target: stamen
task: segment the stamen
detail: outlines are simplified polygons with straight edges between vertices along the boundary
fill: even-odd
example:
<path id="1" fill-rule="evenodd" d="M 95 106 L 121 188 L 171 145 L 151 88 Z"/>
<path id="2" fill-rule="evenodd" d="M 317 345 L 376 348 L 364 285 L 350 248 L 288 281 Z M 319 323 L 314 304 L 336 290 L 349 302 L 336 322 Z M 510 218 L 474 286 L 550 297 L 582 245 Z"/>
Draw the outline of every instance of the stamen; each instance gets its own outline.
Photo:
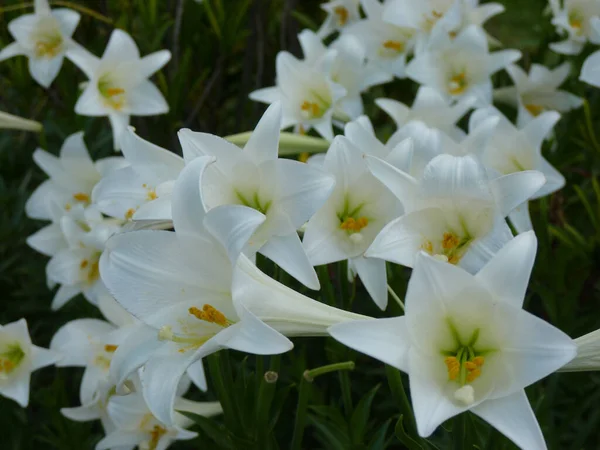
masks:
<path id="1" fill-rule="evenodd" d="M 451 95 L 457 95 L 462 94 L 465 90 L 467 86 L 466 74 L 463 72 L 453 76 L 450 80 L 448 86 L 448 90 Z"/>
<path id="2" fill-rule="evenodd" d="M 394 40 L 388 40 L 382 43 L 382 45 L 384 49 L 389 50 L 396 51 L 394 52 L 401 53 L 404 49 L 404 43 L 400 41 Z"/>
<path id="3" fill-rule="evenodd" d="M 73 193 L 73 198 L 77 201 L 88 203 L 89 203 L 90 199 L 89 195 L 85 193 L 79 192 L 74 194 Z"/>
<path id="4" fill-rule="evenodd" d="M 421 245 L 421 249 L 430 254 L 434 253 L 433 252 L 433 245 L 431 241 L 427 240 Z"/>
<path id="5" fill-rule="evenodd" d="M 88 266 L 89 262 L 87 259 L 85 259 L 81 261 L 80 266 L 81 269 L 85 269 Z"/>
<path id="6" fill-rule="evenodd" d="M 445 232 L 444 234 L 443 232 L 442 246 L 444 250 L 450 250 L 455 248 L 459 245 L 460 241 L 458 237 L 454 234 L 453 233 Z"/>
<path id="7" fill-rule="evenodd" d="M 348 10 L 344 7 L 343 6 L 339 6 L 334 8 L 334 13 L 338 16 L 338 20 L 339 26 L 343 26 L 347 23 L 349 16 Z"/>
<path id="8" fill-rule="evenodd" d="M 100 262 L 96 261 L 91 264 L 91 265 L 87 275 L 87 281 L 90 285 L 91 284 L 95 282 L 99 279 L 99 263 Z"/>
<path id="9" fill-rule="evenodd" d="M 117 345 L 107 344 L 104 346 L 104 350 L 109 353 L 112 353 L 116 351 L 118 347 Z"/>
<path id="10" fill-rule="evenodd" d="M 317 118 L 322 116 L 321 110 L 320 106 L 316 103 L 305 100 L 302 104 L 301 106 L 301 110 L 306 113 L 306 115 L 310 118 Z"/>
<path id="11" fill-rule="evenodd" d="M 530 112 L 535 118 L 539 115 L 544 111 L 544 107 L 538 105 L 532 104 L 528 104 L 524 105 L 528 112 Z"/>
<path id="12" fill-rule="evenodd" d="M 128 209 L 125 215 L 125 219 L 127 220 L 131 220 L 136 211 L 134 208 L 129 208 L 131 209 Z"/>
<path id="13" fill-rule="evenodd" d="M 367 226 L 369 222 L 367 218 L 363 216 L 355 220 L 353 217 L 348 217 L 340 223 L 340 228 L 346 231 L 353 232 L 357 233 Z"/>
<path id="14" fill-rule="evenodd" d="M 200 320 L 205 321 L 210 323 L 214 323 L 220 326 L 225 327 L 229 326 L 231 322 L 227 320 L 226 316 L 221 312 L 212 306 L 213 305 L 204 304 L 202 310 L 196 307 L 190 307 L 188 310 L 189 313 L 194 316 Z"/>
<path id="15" fill-rule="evenodd" d="M 156 450 L 156 449 L 161 438 L 161 437 L 167 433 L 166 429 L 158 425 L 155 425 L 150 433 L 151 437 L 151 439 L 149 445 L 148 450 Z"/>
<path id="16" fill-rule="evenodd" d="M 125 90 L 121 88 L 107 88 L 106 91 L 106 95 L 110 97 L 112 97 L 126 93 L 125 92 Z"/>
<path id="17" fill-rule="evenodd" d="M 36 58 L 46 58 L 50 59 L 55 57 L 62 51 L 63 47 L 63 40 L 60 34 L 56 34 L 58 35 L 46 36 L 43 37 L 35 43 L 34 51 Z"/>

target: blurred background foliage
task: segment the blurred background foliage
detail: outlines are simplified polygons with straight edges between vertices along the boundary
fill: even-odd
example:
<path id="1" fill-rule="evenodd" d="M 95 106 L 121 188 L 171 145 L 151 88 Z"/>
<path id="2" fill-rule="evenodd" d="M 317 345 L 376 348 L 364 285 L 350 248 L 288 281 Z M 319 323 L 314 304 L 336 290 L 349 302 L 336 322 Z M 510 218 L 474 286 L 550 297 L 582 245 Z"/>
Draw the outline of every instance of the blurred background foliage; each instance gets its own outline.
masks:
<path id="1" fill-rule="evenodd" d="M 215 420 L 197 418 L 198 440 L 176 443 L 172 448 L 189 449 L 416 449 L 448 448 L 511 449 L 513 444 L 471 414 L 447 423 L 427 442 L 416 438 L 402 385 L 406 377 L 376 361 L 347 349 L 330 339 L 296 339 L 294 351 L 279 357 L 255 357 L 227 351 L 208 358 L 209 394 L 191 393 L 193 399 L 218 399 L 224 403 L 225 415 Z M 316 28 L 325 16 L 317 0 L 205 0 L 201 5 L 192 0 L 73 0 L 72 7 L 79 8 L 83 18 L 73 38 L 100 56 L 114 27 L 131 33 L 143 55 L 167 47 L 174 54 L 170 63 L 153 78 L 171 106 L 170 112 L 164 116 L 133 118 L 132 123 L 143 138 L 180 153 L 176 133 L 182 126 L 223 136 L 253 129 L 265 106 L 248 101 L 249 91 L 273 84 L 275 55 L 280 49 L 300 54 L 296 36 L 303 27 Z M 0 63 L 0 110 L 41 121 L 45 130 L 39 135 L 0 130 L 0 324 L 27 317 L 34 343 L 47 346 L 54 332 L 67 321 L 82 317 L 100 317 L 98 311 L 79 297 L 57 312 L 49 311 L 52 293 L 46 288 L 44 266 L 48 260 L 27 247 L 25 238 L 43 225 L 24 217 L 24 202 L 45 176 L 30 159 L 37 145 L 57 154 L 64 137 L 82 129 L 94 159 L 112 154 L 110 130 L 107 119 L 76 116 L 73 109 L 85 76 L 68 61 L 49 90 L 42 89 L 30 77 L 24 56 Z M 525 307 L 575 337 L 600 327 L 600 137 L 600 91 L 578 82 L 575 75 L 563 87 L 587 99 L 586 107 L 564 116 L 544 149 L 545 157 L 567 177 L 567 186 L 560 192 L 532 203 L 533 218 L 540 247 Z M 1 449 L 91 449 L 103 434 L 99 423 L 74 423 L 61 416 L 59 408 L 79 405 L 78 390 L 82 370 L 47 368 L 33 374 L 30 407 L 24 410 L 8 399 L 0 398 Z M 555 374 L 527 389 L 550 449 L 600 449 L 600 374 L 578 374 Z M 558 39 L 547 17 L 545 0 L 501 0 L 508 10 L 490 21 L 487 30 L 507 47 L 523 50 L 525 68 L 534 62 L 555 66 L 565 58 L 548 51 L 547 44 Z M 261 268 L 285 283 L 327 303 L 379 317 L 402 313 L 393 300 L 384 314 L 375 308 L 360 283 L 348 284 L 343 263 L 319 268 L 322 292 L 308 292 L 281 271 L 261 259 Z M 372 100 L 383 95 L 411 104 L 417 85 L 406 80 L 398 80 L 365 94 L 366 110 L 384 140 L 394 131 L 392 122 L 374 106 Z M 10 20 L 32 9 L 20 0 L 2 0 L 0 7 L 0 48 L 12 41 L 5 27 Z M 309 383 L 303 376 L 305 370 L 352 360 L 356 368 L 323 374 Z M 410 270 L 389 264 L 391 286 L 403 295 Z M 591 47 L 571 60 L 576 75 Z M 507 74 L 497 74 L 496 86 L 510 84 Z M 277 382 L 266 382 L 265 371 L 277 372 Z M 512 118 L 514 111 L 503 110 Z"/>

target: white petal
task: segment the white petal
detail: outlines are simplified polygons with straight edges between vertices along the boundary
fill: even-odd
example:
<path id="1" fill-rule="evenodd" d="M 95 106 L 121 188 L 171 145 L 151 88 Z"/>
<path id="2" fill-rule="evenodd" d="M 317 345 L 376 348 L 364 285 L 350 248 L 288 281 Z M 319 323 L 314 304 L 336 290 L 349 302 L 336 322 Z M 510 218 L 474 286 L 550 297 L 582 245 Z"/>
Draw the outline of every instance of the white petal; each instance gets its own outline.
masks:
<path id="1" fill-rule="evenodd" d="M 62 356 L 60 353 L 47 349 L 33 345 L 31 348 L 32 370 L 36 370 L 40 368 L 55 364 L 56 362 L 60 360 Z"/>
<path id="2" fill-rule="evenodd" d="M 17 378 L 12 380 L 7 384 L 0 385 L 0 394 L 11 399 L 15 400 L 18 404 L 24 408 L 28 406 L 29 401 L 30 375 L 27 373 Z"/>
<path id="3" fill-rule="evenodd" d="M 208 387 L 204 369 L 203 359 L 200 359 L 189 366 L 186 372 L 194 384 L 202 391 L 206 392 Z"/>
<path id="4" fill-rule="evenodd" d="M 260 89 L 254 91 L 249 94 L 249 98 L 252 100 L 257 101 L 264 103 L 270 104 L 280 100 L 281 98 L 281 90 L 277 87 L 269 87 Z"/>
<path id="5" fill-rule="evenodd" d="M 27 238 L 26 242 L 33 249 L 47 256 L 52 256 L 61 250 L 67 247 L 67 244 L 64 238 L 60 225 L 56 223 L 53 223 L 41 229 Z"/>
<path id="6" fill-rule="evenodd" d="M 495 179 L 490 182 L 490 188 L 494 195 L 501 216 L 505 217 L 518 206 L 530 198 L 545 184 L 546 180 L 542 172 L 529 170 L 505 175 Z"/>
<path id="7" fill-rule="evenodd" d="M 537 240 L 533 231 L 518 235 L 507 244 L 477 273 L 476 278 L 485 284 L 490 291 L 498 298 L 519 308 L 522 306 L 535 258 L 537 247 Z"/>
<path id="8" fill-rule="evenodd" d="M 52 58 L 42 58 L 30 57 L 28 60 L 29 70 L 33 78 L 43 87 L 48 88 L 58 74 L 62 65 L 64 56 L 60 54 Z"/>
<path id="9" fill-rule="evenodd" d="M 600 87 L 600 51 L 596 51 L 587 58 L 584 63 L 582 67 L 581 73 L 579 78 L 580 80 L 597 87 Z"/>
<path id="10" fill-rule="evenodd" d="M 130 210 L 136 211 L 140 206 L 148 202 L 148 190 L 143 187 L 146 180 L 142 179 L 132 167 L 126 167 L 111 173 L 103 178 L 94 188 L 92 194 L 92 199 L 101 212 L 112 217 L 121 219 L 129 217 Z"/>
<path id="11" fill-rule="evenodd" d="M 147 80 L 145 80 L 128 92 L 128 108 L 127 112 L 133 115 L 147 116 L 163 114 L 169 112 L 169 106 L 160 90 L 151 82 Z"/>
<path id="12" fill-rule="evenodd" d="M 492 74 L 508 65 L 517 61 L 521 58 L 522 55 L 520 51 L 516 50 L 503 50 L 490 53 L 489 57 L 488 70 Z"/>
<path id="13" fill-rule="evenodd" d="M 388 163 L 378 158 L 367 155 L 366 160 L 371 173 L 389 189 L 402 203 L 406 211 L 410 210 L 413 202 L 418 185 L 416 180 L 408 174 L 400 170 Z"/>
<path id="14" fill-rule="evenodd" d="M 516 229 L 517 233 L 523 233 L 528 231 L 533 230 L 533 226 L 530 215 L 529 210 L 529 202 L 525 202 L 518 206 L 509 214 L 508 218 L 515 229 Z"/>
<path id="15" fill-rule="evenodd" d="M 483 236 L 471 243 L 467 251 L 460 260 L 459 266 L 463 268 L 471 274 L 475 274 L 507 243 L 514 237 L 504 218 L 497 216 L 493 222 L 492 229 Z"/>
<path id="16" fill-rule="evenodd" d="M 109 323 L 101 320 L 93 319 L 78 319 L 69 322 L 61 327 L 54 335 L 50 344 L 50 348 L 55 351 L 63 354 L 63 358 L 56 364 L 60 367 L 67 366 L 86 366 L 93 351 L 93 345 L 103 341 L 115 327 Z"/>
<path id="17" fill-rule="evenodd" d="M 161 50 L 150 54 L 140 59 L 139 65 L 140 75 L 145 78 L 149 78 L 151 76 L 169 62 L 171 58 L 171 52 L 167 50 Z"/>
<path id="18" fill-rule="evenodd" d="M 81 293 L 81 287 L 78 285 L 71 286 L 69 285 L 62 285 L 57 291 L 54 297 L 51 306 L 51 310 L 55 311 L 59 309 L 63 306 L 70 300 L 77 295 Z"/>
<path id="19" fill-rule="evenodd" d="M 552 193 L 560 189 L 565 185 L 566 181 L 563 175 L 555 168 L 544 158 L 542 156 L 541 163 L 539 169 L 544 175 L 546 179 L 546 183 L 536 192 L 532 198 L 534 199 L 542 197 Z"/>
<path id="20" fill-rule="evenodd" d="M 244 148 L 244 150 L 257 165 L 264 161 L 277 159 L 278 153 L 281 118 L 282 113 L 280 102 L 269 106 L 256 126 Z"/>
<path id="21" fill-rule="evenodd" d="M 92 80 L 101 60 L 86 49 L 72 40 L 66 53 L 67 58 L 71 60 L 79 69 L 83 71 L 88 78 Z M 92 89 L 98 91 L 92 86 L 88 86 L 88 89 Z"/>
<path id="22" fill-rule="evenodd" d="M 166 195 L 144 204 L 138 207 L 132 218 L 135 223 L 154 222 L 158 224 L 155 228 L 158 229 L 172 228 L 172 203 L 171 205 L 172 196 Z M 167 226 L 164 226 L 165 222 Z"/>
<path id="23" fill-rule="evenodd" d="M 313 267 L 303 247 L 298 235 L 295 231 L 285 236 L 272 236 L 264 246 L 262 246 L 259 252 L 273 261 L 288 273 L 310 289 L 319 290 L 320 286 L 319 280 Z"/>
<path id="24" fill-rule="evenodd" d="M 539 149 L 552 130 L 555 125 L 561 117 L 556 111 L 547 111 L 536 117 L 526 125 L 523 131 L 525 135 L 533 147 Z"/>
<path id="25" fill-rule="evenodd" d="M 113 146 L 115 150 L 120 149 L 120 138 L 122 134 L 126 131 L 130 121 L 130 117 L 128 114 L 114 113 L 109 113 L 108 115 L 112 130 L 113 136 Z"/>
<path id="26" fill-rule="evenodd" d="M 383 259 L 372 258 L 368 258 L 361 256 L 352 260 L 358 275 L 369 294 L 378 307 L 382 310 L 386 309 L 388 301 L 387 285 L 386 264 Z"/>
<path id="27" fill-rule="evenodd" d="M 79 406 L 81 407 L 65 408 L 60 409 L 61 414 L 71 420 L 81 422 L 96 420 L 100 419 L 100 412 L 98 408 L 85 406 Z"/>
<path id="28" fill-rule="evenodd" d="M 75 108 L 75 113 L 79 115 L 98 117 L 110 115 L 110 110 L 105 106 L 99 92 L 96 87 L 90 84 L 84 90 L 78 99 Z"/>
<path id="29" fill-rule="evenodd" d="M 70 9 L 64 8 L 57 9 L 53 9 L 51 13 L 57 20 L 59 22 L 61 30 L 64 36 L 71 37 L 73 34 L 79 22 L 81 17 L 79 13 Z"/>
<path id="30" fill-rule="evenodd" d="M 547 448 L 541 430 L 524 391 L 520 390 L 512 395 L 492 400 L 487 400 L 476 406 L 471 411 L 483 419 L 511 440 L 518 446 L 523 449 L 532 450 L 544 450 Z"/>
<path id="31" fill-rule="evenodd" d="M 12 42 L 12 43 L 3 48 L 0 52 L 0 61 L 3 61 L 12 57 L 25 54 L 25 49 L 17 42 Z"/>
<path id="32" fill-rule="evenodd" d="M 402 103 L 392 99 L 380 98 L 375 100 L 376 105 L 385 111 L 393 120 L 398 128 L 404 125 L 407 121 L 408 117 L 410 113 L 410 109 Z M 417 97 L 421 91 L 423 87 L 418 90 Z"/>
<path id="33" fill-rule="evenodd" d="M 351 321 L 334 325 L 328 329 L 329 334 L 336 340 L 353 349 L 370 356 L 407 373 L 409 367 L 408 358 L 410 343 L 405 317 L 395 317 L 383 319 Z"/>
<path id="34" fill-rule="evenodd" d="M 121 430 L 117 429 L 107 435 L 96 444 L 95 450 L 103 450 L 128 448 L 130 446 L 135 446 L 147 440 L 148 434 L 143 431 L 139 431 Z"/>
<path id="35" fill-rule="evenodd" d="M 203 221 L 206 228 L 223 246 L 226 250 L 232 264 L 234 264 L 250 238 L 261 224 L 266 220 L 266 216 L 260 212 L 252 208 L 241 205 L 223 205 L 212 209 L 207 213 Z"/>
<path id="36" fill-rule="evenodd" d="M 112 33 L 106 48 L 102 57 L 103 61 L 118 62 L 126 62 L 140 59 L 139 51 L 135 42 L 129 34 L 124 31 L 116 28 Z"/>

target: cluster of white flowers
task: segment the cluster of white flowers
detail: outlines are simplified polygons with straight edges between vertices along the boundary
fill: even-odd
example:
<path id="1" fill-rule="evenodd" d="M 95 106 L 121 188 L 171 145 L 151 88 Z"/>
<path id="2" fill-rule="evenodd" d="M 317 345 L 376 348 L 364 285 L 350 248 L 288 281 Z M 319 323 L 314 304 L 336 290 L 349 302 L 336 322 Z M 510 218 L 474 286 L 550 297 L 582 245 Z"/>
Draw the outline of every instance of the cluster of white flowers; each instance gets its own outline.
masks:
<path id="1" fill-rule="evenodd" d="M 45 1 L 37 0 L 35 14 L 20 17 L 8 26 L 16 41 L 0 52 L 0 59 L 17 54 L 28 55 L 32 76 L 46 87 L 56 75 L 65 54 L 90 78 L 75 108 L 78 114 L 109 117 L 123 156 L 91 161 L 81 132 L 67 137 L 58 157 L 38 148 L 32 158 L 50 178 L 37 188 L 25 206 L 28 216 L 52 222 L 28 239 L 29 246 L 50 257 L 46 274 L 50 289 L 60 284 L 51 307 L 56 310 L 79 293 L 100 309 L 106 320 L 81 319 L 65 324 L 53 338 L 50 352 L 31 345 L 23 321 L 0 328 L 0 392 L 26 405 L 28 372 L 46 364 L 86 367 L 80 390 L 81 406 L 62 410 L 72 420 L 101 420 L 107 434 L 97 449 L 138 445 L 142 448 L 165 448 L 172 440 L 193 438 L 182 410 L 208 416 L 221 412 L 219 403 L 195 403 L 182 398 L 191 383 L 206 391 L 202 357 L 226 348 L 263 356 L 292 350 L 291 336 L 328 336 L 408 373 L 418 433 L 426 438 L 446 419 L 469 409 L 525 449 L 545 448 L 543 437 L 523 388 L 567 365 L 577 354 L 577 343 L 559 330 L 522 309 L 537 246 L 527 201 L 556 192 L 566 180 L 542 155 L 542 146 L 563 112 L 581 105 L 583 100 L 558 88 L 570 74 L 568 62 L 553 70 L 534 64 L 528 74 L 514 64 L 521 56 L 517 50 L 488 51 L 490 44 L 499 44 L 481 28 L 487 19 L 503 10 L 500 5 L 469 0 L 335 0 L 322 5 L 328 16 L 317 33 L 305 29 L 298 36 L 305 57 L 301 60 L 284 51 L 277 56 L 277 86 L 253 92 L 250 98 L 271 104 L 242 148 L 221 137 L 184 129 L 179 132 L 183 158 L 140 138 L 128 124 L 129 116 L 167 112 L 168 106 L 148 77 L 170 60 L 166 50 L 141 58 L 132 38 L 116 29 L 101 60 L 70 40 L 80 16 L 70 10 L 50 10 Z M 310 289 L 321 288 L 314 266 L 348 260 L 349 278 L 358 276 L 376 305 L 385 311 L 388 301 L 386 261 L 413 268 L 406 297 L 404 316 L 377 320 L 328 306 L 290 289 L 259 270 L 254 263 L 258 252 Z M 370 119 L 363 114 L 362 92 L 396 77 L 407 77 L 421 85 L 411 107 L 386 97 L 375 101 L 398 127 L 385 144 L 378 139 Z M 567 1 L 563 9 L 553 1 L 554 25 L 568 33 L 568 40 L 553 47 L 556 51 L 578 51 L 586 40 L 594 41 L 598 1 Z M 301 136 L 313 128 L 331 144 L 324 155 L 314 155 L 307 163 L 279 157 L 284 141 L 280 130 L 291 127 Z M 515 86 L 493 90 L 492 74 L 505 68 Z M 495 98 L 517 108 L 516 125 L 491 104 Z M 600 84 L 599 69 L 581 75 Z M 456 124 L 470 111 L 467 130 Z M 588 366 L 578 358 L 572 370 Z M 332 123 L 344 130 L 334 138 Z"/>

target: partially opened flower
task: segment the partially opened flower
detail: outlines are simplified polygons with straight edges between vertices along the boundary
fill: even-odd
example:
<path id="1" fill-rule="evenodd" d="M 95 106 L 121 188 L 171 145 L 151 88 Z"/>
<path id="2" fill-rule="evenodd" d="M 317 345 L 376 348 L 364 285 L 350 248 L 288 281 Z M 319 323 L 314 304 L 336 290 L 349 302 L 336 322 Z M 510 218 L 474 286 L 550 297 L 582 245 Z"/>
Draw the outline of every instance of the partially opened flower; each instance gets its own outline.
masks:
<path id="1" fill-rule="evenodd" d="M 211 157 L 199 157 L 186 166 L 175 184 L 172 201 L 174 232 L 153 230 L 122 233 L 111 238 L 100 262 L 101 274 L 109 289 L 126 309 L 147 325 L 147 331 L 134 338 L 138 344 L 131 349 L 130 357 L 120 359 L 128 368 L 115 368 L 121 379 L 144 363 L 142 381 L 145 397 L 153 414 L 164 423 L 173 424 L 172 412 L 177 385 L 184 372 L 207 355 L 223 348 L 230 348 L 254 354 L 276 354 L 291 350 L 292 344 L 286 336 L 323 335 L 330 324 L 362 317 L 355 314 L 335 309 L 297 293 L 263 274 L 243 255 L 230 259 L 225 248 L 207 232 L 204 223 L 209 219 L 204 209 L 200 188 L 202 174 L 211 161 Z M 255 211 L 254 221 L 237 221 L 237 227 L 231 230 L 243 243 L 265 219 L 261 213 Z M 242 206 L 236 206 L 226 212 L 234 218 Z"/>
<path id="2" fill-rule="evenodd" d="M 141 57 L 137 46 L 129 34 L 116 28 L 112 33 L 101 59 L 78 46 L 68 51 L 68 56 L 86 75 L 90 79 L 75 106 L 75 113 L 86 116 L 108 116 L 112 125 L 114 148 L 120 149 L 119 138 L 129 125 L 130 115 L 145 116 L 168 113 L 169 108 L 162 94 L 148 78 L 163 67 L 171 57 L 169 50 L 163 50 Z"/>
<path id="3" fill-rule="evenodd" d="M 337 31 L 341 31 L 350 24 L 354 23 L 360 19 L 359 6 L 360 0 L 332 0 L 321 5 L 322 9 L 327 12 L 327 16 L 325 20 L 322 24 L 317 33 L 320 38 L 326 38 L 334 32 Z"/>
<path id="4" fill-rule="evenodd" d="M 556 43 L 552 43 L 549 45 L 551 49 L 558 53 L 569 55 L 575 55 L 581 52 L 586 42 L 589 41 L 596 44 L 600 43 L 600 34 L 597 27 L 594 23 L 600 18 L 600 4 L 594 0 L 561 0 L 549 0 L 553 15 L 552 24 L 556 27 L 558 32 L 562 34 L 566 34 L 566 40 Z"/>
<path id="5" fill-rule="evenodd" d="M 136 135 L 132 127 L 122 134 L 121 147 L 124 156 L 129 165 L 113 172 L 102 178 L 93 191 L 92 198 L 100 211 L 112 217 L 123 219 L 163 221 L 171 221 L 171 207 L 170 198 L 173 183 L 185 165 L 183 158 L 167 150 L 153 144 Z"/>
<path id="6" fill-rule="evenodd" d="M 15 400 L 21 407 L 27 407 L 29 400 L 30 374 L 37 369 L 54 364 L 62 356 L 56 352 L 33 345 L 30 338 L 26 320 L 22 319 L 5 325 L 0 325 L 0 395 Z"/>
<path id="7" fill-rule="evenodd" d="M 395 26 L 385 21 L 383 4 L 377 0 L 360 0 L 367 17 L 345 28 L 343 33 L 354 36 L 367 47 L 367 59 L 372 65 L 388 74 L 401 78 L 405 78 L 405 70 L 407 54 L 412 50 L 414 30 L 408 28 Z"/>
<path id="8" fill-rule="evenodd" d="M 95 449 L 99 450 L 119 448 L 131 448 L 136 445 L 140 449 L 167 449 L 175 440 L 188 440 L 194 438 L 199 434 L 185 429 L 193 425 L 194 421 L 177 412 L 174 415 L 174 424 L 165 424 L 153 416 L 141 392 L 135 392 L 124 396 L 112 396 L 108 402 L 107 410 L 110 418 L 116 425 L 116 429 L 108 434 L 96 445 Z M 219 402 L 196 402 L 177 397 L 174 405 L 177 410 L 191 413 L 205 417 L 209 417 L 223 413 Z"/>
<path id="9" fill-rule="evenodd" d="M 476 101 L 476 97 L 463 97 L 453 104 L 449 103 L 448 98 L 442 95 L 436 90 L 427 86 L 421 86 L 419 89 L 411 107 L 393 99 L 385 98 L 380 98 L 374 101 L 383 110 L 393 119 L 397 127 L 401 128 L 409 122 L 415 120 L 420 121 L 431 127 L 436 128 L 445 133 L 458 142 L 465 137 L 465 133 L 456 124 L 471 108 Z"/>
<path id="10" fill-rule="evenodd" d="M 324 168 L 336 177 L 336 186 L 326 203 L 309 221 L 305 229 L 303 243 L 312 265 L 322 265 L 346 259 L 356 272 L 375 303 L 383 310 L 387 305 L 387 286 L 386 265 L 384 260 L 364 257 L 364 253 L 383 226 L 401 214 L 402 210 L 398 199 L 370 173 L 365 163 L 362 151 L 350 142 L 347 138 L 341 136 L 336 138 L 325 156 Z"/>
<path id="11" fill-rule="evenodd" d="M 522 127 L 528 122 L 545 111 L 551 111 L 566 112 L 582 105 L 583 99 L 566 91 L 557 89 L 568 78 L 572 66 L 567 62 L 552 70 L 542 65 L 532 64 L 529 74 L 525 73 L 519 66 L 511 65 L 505 67 L 515 85 L 494 90 L 494 98 L 499 101 L 510 104 L 518 109 L 517 126 Z"/>
<path id="12" fill-rule="evenodd" d="M 516 50 L 505 50 L 489 53 L 487 39 L 481 28 L 471 25 L 459 33 L 454 40 L 449 40 L 446 34 L 440 32 L 433 34 L 427 48 L 410 62 L 406 69 L 407 76 L 420 84 L 433 88 L 446 98 L 455 99 L 471 96 L 476 98 L 477 105 L 485 106 L 492 102 L 492 88 L 491 75 L 521 58 L 521 53 Z"/>
<path id="13" fill-rule="evenodd" d="M 47 0 L 34 0 L 34 13 L 22 15 L 8 24 L 8 30 L 16 41 L 3 48 L 0 52 L 0 61 L 19 55 L 27 56 L 31 76 L 43 87 L 48 88 L 56 77 L 62 65 L 66 52 L 74 45 L 71 38 L 80 20 L 80 13 L 64 8 L 51 10 Z"/>
<path id="14" fill-rule="evenodd" d="M 330 328 L 331 336 L 343 343 L 409 374 L 410 392 L 419 435 L 425 437 L 430 435 L 446 420 L 465 411 L 470 411 L 485 420 L 523 449 L 546 449 L 543 436 L 523 388 L 561 368 L 575 356 L 576 346 L 566 334 L 522 309 L 526 289 L 535 257 L 536 241 L 533 231 L 519 236 L 509 243 L 475 276 L 423 254 L 417 257 L 406 295 L 405 316 L 401 317 L 338 324 Z"/>
<path id="15" fill-rule="evenodd" d="M 368 162 L 373 174 L 389 188 L 400 200 L 404 206 L 405 214 L 387 225 L 378 235 L 365 255 L 369 257 L 376 257 L 407 266 L 412 267 L 416 257 L 422 250 L 448 263 L 461 266 L 474 274 L 513 236 L 504 219 L 510 212 L 538 191 L 545 181 L 544 175 L 536 171 L 518 172 L 489 180 L 484 166 L 471 155 L 460 157 L 449 155 L 440 155 L 431 160 L 426 166 L 421 177 L 417 179 L 381 160 L 369 156 Z"/>
<path id="16" fill-rule="evenodd" d="M 184 129 L 179 132 L 185 159 L 190 161 L 199 156 L 210 156 L 217 159 L 208 167 L 202 181 L 203 200 L 211 221 L 207 225 L 210 231 L 231 240 L 225 244 L 229 254 L 236 257 L 242 251 L 252 258 L 258 252 L 268 257 L 291 275 L 312 289 L 319 289 L 318 278 L 303 249 L 297 231 L 317 210 L 327 199 L 334 185 L 333 177 L 318 167 L 287 159 L 278 159 L 279 127 L 281 119 L 281 107 L 277 103 L 268 108 L 243 150 L 221 138 L 207 133 L 199 133 Z M 251 235 L 234 232 L 245 224 L 257 227 Z"/>
<path id="17" fill-rule="evenodd" d="M 332 119 L 338 102 L 346 95 L 346 91 L 343 87 L 332 80 L 331 73 L 338 52 L 330 48 L 318 61 L 300 61 L 288 52 L 279 52 L 276 59 L 277 85 L 252 92 L 249 97 L 253 100 L 269 104 L 281 102 L 284 114 L 279 128 L 283 129 L 294 126 L 299 133 L 304 133 L 313 128 L 324 138 L 328 140 L 333 140 Z"/>
<path id="18" fill-rule="evenodd" d="M 0 129 L 9 129 L 31 131 L 38 132 L 42 130 L 42 124 L 36 121 L 31 120 L 20 117 L 0 111 Z"/>
<path id="19" fill-rule="evenodd" d="M 498 118 L 499 122 L 487 146 L 473 150 L 475 154 L 479 155 L 484 165 L 490 169 L 498 176 L 525 171 L 536 170 L 543 173 L 546 181 L 540 189 L 532 195 L 531 199 L 539 198 L 550 194 L 562 188 L 565 183 L 565 179 L 542 155 L 541 150 L 543 142 L 561 116 L 555 112 L 544 112 L 530 121 L 522 128 L 517 128 L 494 107 L 489 107 L 475 111 L 471 116 L 469 124 L 472 128 L 478 127 L 482 122 L 492 117 Z M 509 214 L 509 218 L 518 232 L 531 230 L 532 226 L 527 202 L 526 201 Z"/>

